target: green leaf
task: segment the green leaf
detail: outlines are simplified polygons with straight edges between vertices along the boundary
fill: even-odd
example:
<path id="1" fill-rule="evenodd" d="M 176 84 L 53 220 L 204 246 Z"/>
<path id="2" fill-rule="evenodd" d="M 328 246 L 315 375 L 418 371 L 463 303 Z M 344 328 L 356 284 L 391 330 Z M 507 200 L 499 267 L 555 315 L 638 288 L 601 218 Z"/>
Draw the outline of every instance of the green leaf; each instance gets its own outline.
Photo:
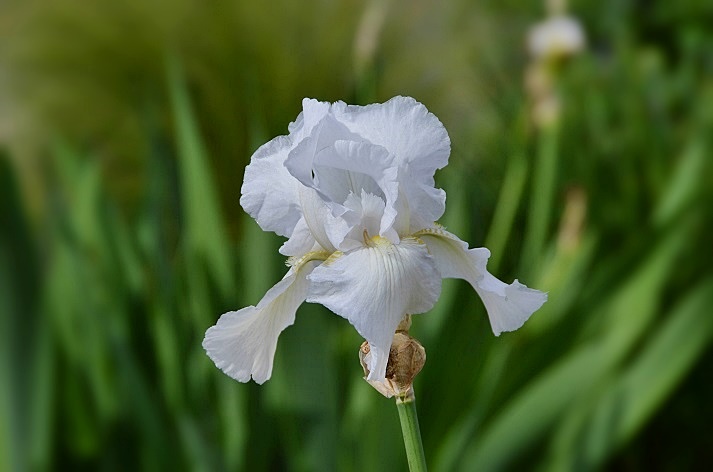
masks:
<path id="1" fill-rule="evenodd" d="M 167 71 L 169 90 L 172 107 L 178 154 L 182 204 L 185 221 L 184 230 L 185 246 L 188 253 L 189 272 L 199 270 L 197 260 L 202 259 L 207 263 L 207 267 L 223 294 L 228 294 L 235 286 L 234 279 L 230 264 L 232 252 L 225 232 L 225 228 L 213 179 L 210 172 L 208 155 L 200 135 L 199 128 L 192 110 L 185 80 L 178 60 L 172 56 L 168 61 Z"/>
<path id="2" fill-rule="evenodd" d="M 576 408 L 579 398 L 588 396 L 590 389 L 598 384 L 609 373 L 634 345 L 651 321 L 658 306 L 657 297 L 651 295 L 660 293 L 685 239 L 685 231 L 677 231 L 661 241 L 648 259 L 612 297 L 590 315 L 609 322 L 602 327 L 606 332 L 580 347 L 573 349 L 562 359 L 551 366 L 522 390 L 500 410 L 499 414 L 473 439 L 464 454 L 463 470 L 499 470 L 533 444 L 550 427 L 571 408 Z"/>
<path id="3" fill-rule="evenodd" d="M 563 431 L 553 453 L 551 470 L 595 470 L 640 429 L 678 385 L 713 338 L 713 319 L 710 315 L 710 308 L 713 304 L 713 278 L 709 277 L 694 288 L 673 308 L 637 357 L 597 394 L 594 401 L 580 406 L 581 415 L 575 427 Z"/>

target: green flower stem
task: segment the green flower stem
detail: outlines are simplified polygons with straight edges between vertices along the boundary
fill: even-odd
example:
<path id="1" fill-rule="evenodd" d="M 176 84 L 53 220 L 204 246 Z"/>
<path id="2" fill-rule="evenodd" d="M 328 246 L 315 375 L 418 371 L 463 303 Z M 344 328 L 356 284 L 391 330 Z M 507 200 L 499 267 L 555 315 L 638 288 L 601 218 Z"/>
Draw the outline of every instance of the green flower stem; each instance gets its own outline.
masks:
<path id="1" fill-rule="evenodd" d="M 555 122 L 543 128 L 538 138 L 538 149 L 537 158 L 533 172 L 532 191 L 525 240 L 523 245 L 525 269 L 530 276 L 538 270 L 543 257 L 542 257 L 552 216 L 556 184 L 558 160 L 558 124 Z"/>
<path id="2" fill-rule="evenodd" d="M 427 471 L 426 461 L 422 443 L 415 402 L 415 398 L 412 387 L 406 396 L 397 396 L 396 401 L 397 409 L 399 414 L 402 432 L 404 440 L 408 463 L 410 472 L 423 472 Z"/>

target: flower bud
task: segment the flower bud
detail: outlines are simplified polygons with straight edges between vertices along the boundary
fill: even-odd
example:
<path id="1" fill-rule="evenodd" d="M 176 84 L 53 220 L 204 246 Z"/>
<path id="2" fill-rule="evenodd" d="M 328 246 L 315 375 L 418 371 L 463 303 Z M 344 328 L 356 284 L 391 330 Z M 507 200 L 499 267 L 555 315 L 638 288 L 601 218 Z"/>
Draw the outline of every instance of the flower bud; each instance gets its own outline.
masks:
<path id="1" fill-rule="evenodd" d="M 425 350 L 420 343 L 406 332 L 400 330 L 395 333 L 390 350 L 388 362 L 386 369 L 385 379 L 381 381 L 368 381 L 374 388 L 387 398 L 395 396 L 405 397 L 410 394 L 414 378 L 424 366 L 426 358 Z M 365 341 L 360 347 L 359 356 L 366 380 L 369 374 L 368 363 L 371 355 L 369 343 Z"/>

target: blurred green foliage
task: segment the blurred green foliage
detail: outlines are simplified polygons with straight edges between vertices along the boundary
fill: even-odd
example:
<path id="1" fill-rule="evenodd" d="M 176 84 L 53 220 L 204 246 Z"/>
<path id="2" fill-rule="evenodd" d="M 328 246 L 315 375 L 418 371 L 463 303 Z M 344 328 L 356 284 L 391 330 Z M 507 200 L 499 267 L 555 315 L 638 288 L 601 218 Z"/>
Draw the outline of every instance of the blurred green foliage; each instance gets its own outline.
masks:
<path id="1" fill-rule="evenodd" d="M 411 94 L 443 120 L 454 142 L 450 165 L 436 177 L 449 196 L 443 224 L 472 243 L 492 249 L 491 272 L 508 281 L 517 276 L 528 285 L 549 291 L 550 300 L 520 331 L 494 338 L 477 295 L 462 281 L 445 281 L 442 298 L 431 313 L 414 318 L 413 332 L 427 348 L 428 362 L 415 387 L 426 454 L 432 470 L 691 470 L 713 464 L 710 399 L 713 328 L 712 216 L 713 192 L 713 9 L 708 2 L 579 2 L 572 6 L 588 34 L 588 49 L 561 67 L 556 84 L 564 107 L 558 124 L 539 129 L 531 125 L 523 80 L 527 59 L 523 46 L 527 27 L 544 16 L 538 4 L 411 1 L 232 2 L 27 0 L 0 4 L 0 470 L 405 470 L 406 461 L 395 407 L 363 382 L 356 354 L 361 341 L 348 323 L 319 306 L 304 304 L 294 325 L 281 336 L 272 379 L 263 386 L 238 384 L 218 371 L 200 348 L 203 334 L 222 312 L 255 303 L 285 270 L 276 236 L 263 233 L 238 205 L 242 171 L 253 149 L 286 129 L 306 96 L 361 104 Z"/>

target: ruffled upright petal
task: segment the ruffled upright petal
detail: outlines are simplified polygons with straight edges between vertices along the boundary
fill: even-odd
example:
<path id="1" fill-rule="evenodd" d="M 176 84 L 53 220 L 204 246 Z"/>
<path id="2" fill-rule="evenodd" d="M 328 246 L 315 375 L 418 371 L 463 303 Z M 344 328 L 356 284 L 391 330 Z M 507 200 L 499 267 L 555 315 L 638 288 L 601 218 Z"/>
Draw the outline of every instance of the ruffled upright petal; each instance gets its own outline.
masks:
<path id="1" fill-rule="evenodd" d="M 413 238 L 405 238 L 396 246 L 385 239 L 377 236 L 368 241 L 368 246 L 326 261 L 309 275 L 310 285 L 307 301 L 319 303 L 348 320 L 369 343 L 373 355 L 369 367 L 369 380 L 380 380 L 384 378 L 391 343 L 396 329 L 405 314 L 422 313 L 431 309 L 440 294 L 441 279 L 431 256 L 423 243 Z"/>
<path id="2" fill-rule="evenodd" d="M 409 219 L 408 207 L 401 208 L 398 202 L 399 194 L 398 169 L 394 157 L 383 147 L 364 142 L 344 141 L 335 141 L 334 145 L 319 152 L 314 161 L 314 171 L 319 191 L 332 201 L 344 204 L 350 195 L 361 196 L 362 191 L 381 198 L 385 205 L 378 231 L 369 233 L 373 235 L 379 234 L 397 244 L 399 235 L 393 231 L 397 218 Z"/>
<path id="3" fill-rule="evenodd" d="M 290 173 L 305 186 L 311 187 L 315 187 L 313 173 L 315 156 L 324 149 L 330 147 L 338 140 L 359 141 L 364 139 L 351 132 L 341 123 L 335 119 L 333 115 L 327 114 L 316 124 L 312 128 L 309 133 L 296 142 L 295 148 L 290 151 L 289 156 L 285 162 L 285 166 Z"/>
<path id="4" fill-rule="evenodd" d="M 298 193 L 302 184 L 285 168 L 285 162 L 292 151 L 303 142 L 324 119 L 328 114 L 332 104 L 311 99 L 304 99 L 302 112 L 295 121 L 289 125 L 290 136 L 278 136 L 257 149 L 245 171 L 244 180 L 241 190 L 240 204 L 258 223 L 263 230 L 272 231 L 282 236 L 290 237 L 301 215 Z"/>
<path id="5" fill-rule="evenodd" d="M 264 231 L 272 231 L 282 236 L 289 237 L 292 233 L 301 216 L 298 192 L 302 184 L 289 173 L 284 165 L 286 159 L 292 146 L 292 139 L 287 136 L 279 136 L 260 147 L 253 155 L 250 163 L 246 168 L 241 193 L 240 204 L 257 222 Z"/>
<path id="6" fill-rule="evenodd" d="M 316 188 L 331 200 L 338 202 L 344 202 L 349 194 L 360 194 L 362 190 L 375 195 L 384 196 L 390 191 L 389 183 L 394 188 L 397 184 L 397 168 L 394 157 L 383 147 L 365 142 L 338 140 L 331 145 L 320 150 L 315 156 L 313 163 L 315 178 Z"/>
<path id="7" fill-rule="evenodd" d="M 270 289 L 256 306 L 250 306 L 237 311 L 227 312 L 220 317 L 217 323 L 206 331 L 203 346 L 211 360 L 227 375 L 241 382 L 248 382 L 251 378 L 259 384 L 264 383 L 271 375 L 278 336 L 287 327 L 294 323 L 296 310 L 306 297 L 308 283 L 306 278 L 317 263 L 312 261 L 298 268 L 292 267 L 282 280 Z"/>
<path id="8" fill-rule="evenodd" d="M 299 114 L 295 121 L 288 125 L 288 129 L 290 133 L 294 138 L 296 142 L 309 135 L 317 124 L 328 114 L 331 107 L 331 103 L 308 98 L 303 98 L 302 103 L 303 111 Z"/>
<path id="9" fill-rule="evenodd" d="M 426 243 L 442 276 L 446 278 L 460 278 L 469 282 L 481 298 L 486 308 L 493 332 L 497 336 L 502 332 L 513 331 L 521 327 L 533 313 L 541 307 L 547 299 L 547 294 L 527 287 L 516 280 L 509 285 L 501 281 L 489 273 L 486 268 L 490 252 L 485 248 L 468 249 L 468 244 L 446 231 L 439 228 L 419 232 L 419 237 Z"/>
<path id="10" fill-rule="evenodd" d="M 361 106 L 334 104 L 332 110 L 333 115 L 350 130 L 370 142 L 383 147 L 396 157 L 399 170 L 399 179 L 400 190 L 407 200 L 411 211 L 410 230 L 416 231 L 424 228 L 436 221 L 443 215 L 445 208 L 445 192 L 434 187 L 434 172 L 447 164 L 450 151 L 450 141 L 447 131 L 437 117 L 428 111 L 425 106 L 412 98 L 398 96 L 384 103 Z"/>
<path id="11" fill-rule="evenodd" d="M 421 183 L 433 186 L 433 177 L 436 170 L 447 166 L 450 150 L 450 141 L 446 129 L 437 117 L 428 111 L 424 105 L 410 97 L 397 96 L 384 103 L 364 106 L 348 105 L 341 103 L 335 103 L 332 108 L 332 112 L 336 118 L 352 131 L 370 142 L 384 147 L 398 158 L 401 163 L 407 165 L 416 180 Z"/>

